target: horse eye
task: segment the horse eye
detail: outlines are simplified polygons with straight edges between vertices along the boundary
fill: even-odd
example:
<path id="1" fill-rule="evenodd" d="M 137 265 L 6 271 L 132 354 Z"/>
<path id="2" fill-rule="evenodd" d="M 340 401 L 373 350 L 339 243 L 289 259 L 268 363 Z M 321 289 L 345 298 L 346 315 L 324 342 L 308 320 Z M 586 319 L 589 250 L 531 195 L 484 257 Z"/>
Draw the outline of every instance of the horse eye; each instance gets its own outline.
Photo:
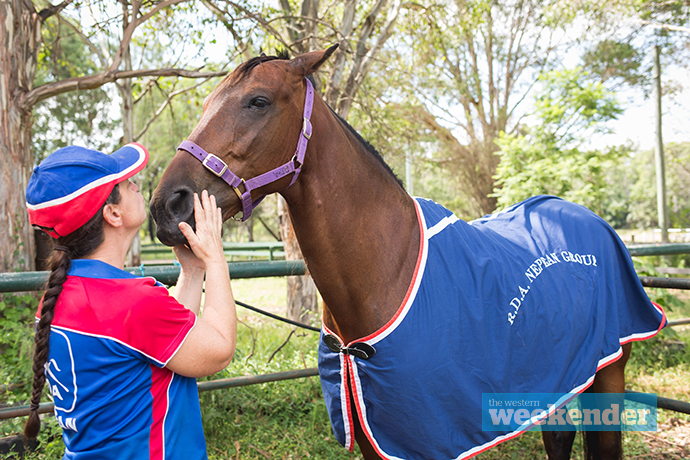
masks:
<path id="1" fill-rule="evenodd" d="M 270 101 L 263 97 L 254 97 L 256 98 L 252 98 L 249 102 L 249 108 L 262 109 L 266 108 L 270 105 Z"/>

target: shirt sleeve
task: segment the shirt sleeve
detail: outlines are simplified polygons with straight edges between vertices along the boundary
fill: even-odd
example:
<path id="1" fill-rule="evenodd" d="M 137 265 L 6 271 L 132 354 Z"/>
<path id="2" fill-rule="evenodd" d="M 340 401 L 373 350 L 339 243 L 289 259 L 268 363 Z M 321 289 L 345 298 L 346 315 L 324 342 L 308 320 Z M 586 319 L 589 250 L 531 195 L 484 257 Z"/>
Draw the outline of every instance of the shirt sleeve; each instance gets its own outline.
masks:
<path id="1" fill-rule="evenodd" d="M 195 324 L 197 319 L 196 315 L 181 304 L 170 294 L 165 287 L 155 285 L 154 279 L 147 278 L 138 280 L 136 300 L 129 311 L 126 320 L 127 340 L 128 344 L 142 353 L 153 364 L 159 367 L 164 367 L 175 354 L 182 344 Z"/>

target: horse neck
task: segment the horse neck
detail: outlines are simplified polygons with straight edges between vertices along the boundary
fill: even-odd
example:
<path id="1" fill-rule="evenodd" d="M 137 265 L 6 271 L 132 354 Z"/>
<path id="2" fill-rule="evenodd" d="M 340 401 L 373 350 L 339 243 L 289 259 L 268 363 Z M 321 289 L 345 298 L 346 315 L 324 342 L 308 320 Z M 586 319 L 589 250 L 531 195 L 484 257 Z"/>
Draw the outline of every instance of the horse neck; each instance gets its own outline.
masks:
<path id="1" fill-rule="evenodd" d="M 413 201 L 396 180 L 350 131 L 330 111 L 319 99 L 312 118 L 314 133 L 310 141 L 302 173 L 295 185 L 283 193 L 287 203 L 297 239 L 310 272 L 324 300 L 324 323 L 346 342 L 368 335 L 385 325 L 397 310 L 405 296 L 415 268 L 419 247 L 419 226 Z"/>

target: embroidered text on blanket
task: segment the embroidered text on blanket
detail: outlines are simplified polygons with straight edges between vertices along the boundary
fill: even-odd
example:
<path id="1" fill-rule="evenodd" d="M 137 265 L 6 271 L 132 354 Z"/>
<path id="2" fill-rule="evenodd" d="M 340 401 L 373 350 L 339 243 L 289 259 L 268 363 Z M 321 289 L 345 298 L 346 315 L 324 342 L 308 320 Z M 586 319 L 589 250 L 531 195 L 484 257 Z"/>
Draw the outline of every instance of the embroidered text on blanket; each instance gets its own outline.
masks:
<path id="1" fill-rule="evenodd" d="M 547 268 L 555 264 L 562 263 L 556 252 L 550 252 L 536 259 L 525 271 L 525 275 L 530 284 L 534 282 L 541 273 Z M 526 296 L 529 293 L 531 286 L 524 288 L 520 284 L 517 289 L 519 293 L 518 296 L 512 298 L 509 304 L 510 310 L 508 313 L 508 321 L 512 326 L 519 311 L 522 306 Z M 586 254 L 582 255 L 578 253 L 573 253 L 565 250 L 560 252 L 561 257 L 564 262 L 578 263 L 587 266 L 597 267 L 596 258 L 593 254 Z"/>

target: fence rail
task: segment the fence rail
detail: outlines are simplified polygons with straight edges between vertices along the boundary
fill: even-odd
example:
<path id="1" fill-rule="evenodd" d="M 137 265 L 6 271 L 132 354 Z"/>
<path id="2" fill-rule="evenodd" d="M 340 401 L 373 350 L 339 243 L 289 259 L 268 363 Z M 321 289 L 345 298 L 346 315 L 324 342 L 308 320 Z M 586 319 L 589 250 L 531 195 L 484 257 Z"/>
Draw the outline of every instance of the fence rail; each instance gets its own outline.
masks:
<path id="1" fill-rule="evenodd" d="M 665 255 L 686 254 L 690 253 L 690 243 L 656 243 L 652 244 L 635 244 L 627 245 L 628 250 L 632 256 L 644 256 Z"/>
<path id="2" fill-rule="evenodd" d="M 307 369 L 294 370 L 258 375 L 237 377 L 200 382 L 196 383 L 199 392 L 264 383 L 318 376 L 318 368 L 305 368 Z M 28 416 L 30 412 L 30 406 L 26 405 L 0 409 L 0 420 L 24 416 Z M 48 413 L 52 413 L 54 409 L 54 404 L 52 403 L 40 403 L 38 411 L 39 414 Z"/>
<path id="3" fill-rule="evenodd" d="M 271 260 L 254 262 L 229 262 L 228 267 L 231 278 L 246 278 L 300 275 L 306 273 L 306 264 L 300 260 L 280 261 Z M 275 373 L 198 382 L 199 391 L 205 391 L 284 380 L 317 376 L 319 371 L 315 368 L 309 368 Z M 0 292 L 19 292 L 40 290 L 44 288 L 49 272 L 0 273 Z M 180 267 L 176 265 L 159 266 L 142 264 L 142 266 L 124 269 L 131 273 L 143 276 L 151 276 L 163 284 L 172 285 L 176 283 L 180 273 Z M 631 245 L 627 248 L 632 256 L 670 255 L 690 253 L 690 243 L 678 243 L 676 244 L 658 244 Z M 690 289 L 690 279 L 653 277 L 641 276 L 640 280 L 645 287 Z M 659 408 L 690 414 L 690 403 L 659 397 L 657 404 Z M 29 406 L 18 406 L 0 409 L 0 420 L 29 415 Z M 39 407 L 39 413 L 48 413 L 53 411 L 53 403 L 42 403 Z M 667 325 L 672 326 L 690 323 L 690 318 L 671 322 Z M 148 247 L 143 250 L 154 254 L 159 249 Z M 282 243 L 275 243 L 272 250 L 282 249 Z M 252 250 L 259 248 L 259 245 L 253 245 Z M 159 248 L 169 252 L 169 248 Z"/>
<path id="4" fill-rule="evenodd" d="M 285 258 L 284 246 L 282 242 L 276 241 L 270 242 L 246 242 L 242 243 L 238 242 L 230 242 L 223 243 L 224 252 L 226 256 L 230 257 L 231 262 L 235 256 L 254 258 L 255 257 L 266 258 L 269 260 L 281 259 Z M 141 251 L 142 255 L 158 255 L 162 254 L 170 257 L 174 257 L 173 252 L 171 247 L 157 244 L 142 245 Z"/>
<path id="5" fill-rule="evenodd" d="M 233 262 L 227 263 L 231 278 L 248 278 L 282 276 L 301 275 L 306 274 L 306 266 L 303 260 L 285 260 L 279 261 Z M 44 289 L 49 273 L 48 271 L 34 272 L 0 273 L 0 292 L 13 292 L 34 291 Z M 180 274 L 180 265 L 174 265 L 146 266 L 145 264 L 139 267 L 126 267 L 126 271 L 137 275 L 154 277 L 158 281 L 167 285 L 175 285 Z"/>

